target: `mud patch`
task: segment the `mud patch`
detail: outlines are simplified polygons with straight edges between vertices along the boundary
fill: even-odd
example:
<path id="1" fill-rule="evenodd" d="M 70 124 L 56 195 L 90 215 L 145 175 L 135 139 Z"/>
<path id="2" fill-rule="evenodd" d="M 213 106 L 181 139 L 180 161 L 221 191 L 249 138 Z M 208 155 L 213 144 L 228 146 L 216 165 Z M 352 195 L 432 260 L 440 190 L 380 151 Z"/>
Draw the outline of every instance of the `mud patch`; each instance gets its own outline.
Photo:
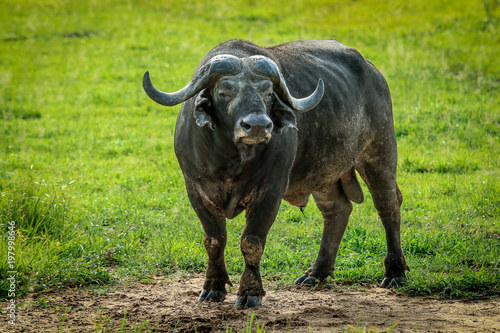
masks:
<path id="1" fill-rule="evenodd" d="M 378 288 L 365 288 L 361 291 L 342 291 L 323 288 L 312 291 L 295 288 L 288 290 L 274 290 L 267 286 L 267 294 L 261 307 L 253 310 L 237 310 L 235 305 L 237 285 L 231 289 L 224 303 L 196 303 L 203 284 L 203 276 L 189 277 L 157 277 L 148 284 L 139 284 L 126 287 L 101 295 L 85 291 L 66 290 L 59 293 L 34 294 L 17 301 L 20 305 L 15 327 L 10 326 L 4 318 L 0 323 L 0 332 L 93 332 L 107 328 L 109 332 L 139 328 L 145 331 L 164 332 L 207 332 L 232 330 L 239 331 L 249 326 L 251 318 L 268 332 L 340 332 L 350 326 L 383 331 L 396 324 L 394 332 L 500 332 L 500 300 L 496 299 L 485 301 L 467 301 L 453 300 L 443 301 L 420 297 L 410 298 L 389 290 Z M 7 303 L 2 303 L 3 310 Z"/>

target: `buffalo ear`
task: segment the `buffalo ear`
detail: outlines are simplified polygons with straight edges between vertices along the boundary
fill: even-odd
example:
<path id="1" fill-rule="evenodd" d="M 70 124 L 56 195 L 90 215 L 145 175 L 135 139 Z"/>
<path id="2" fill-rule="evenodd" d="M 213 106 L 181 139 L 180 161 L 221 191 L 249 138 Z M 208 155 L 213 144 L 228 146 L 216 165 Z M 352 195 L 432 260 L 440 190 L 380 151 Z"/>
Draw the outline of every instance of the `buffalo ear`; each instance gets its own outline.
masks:
<path id="1" fill-rule="evenodd" d="M 196 96 L 193 115 L 198 126 L 203 127 L 208 124 L 213 131 L 213 126 L 212 117 L 210 116 L 212 105 L 211 97 L 208 92 L 208 89 L 204 89 Z"/>
<path id="2" fill-rule="evenodd" d="M 271 113 L 271 118 L 273 122 L 273 132 L 277 134 L 281 134 L 285 127 L 291 128 L 297 130 L 296 123 L 296 119 L 294 111 L 280 100 L 276 94 L 274 94 L 274 99 L 272 108 Z"/>

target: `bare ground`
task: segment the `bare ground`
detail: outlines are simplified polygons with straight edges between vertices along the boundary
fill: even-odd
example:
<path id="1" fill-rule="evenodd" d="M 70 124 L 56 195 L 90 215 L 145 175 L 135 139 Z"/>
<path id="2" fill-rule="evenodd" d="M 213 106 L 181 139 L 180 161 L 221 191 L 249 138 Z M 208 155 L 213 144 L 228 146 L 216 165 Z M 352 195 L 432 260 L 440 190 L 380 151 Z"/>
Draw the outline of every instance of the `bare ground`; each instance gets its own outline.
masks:
<path id="1" fill-rule="evenodd" d="M 203 276 L 169 278 L 157 277 L 151 283 L 122 287 L 106 294 L 98 294 L 87 291 L 66 290 L 58 293 L 34 294 L 18 302 L 22 304 L 17 311 L 16 326 L 8 325 L 5 315 L 6 303 L 2 303 L 2 319 L 0 323 L 0 332 L 74 332 L 119 331 L 123 321 L 125 332 L 139 327 L 156 332 L 183 332 L 240 331 L 249 326 L 251 314 L 255 312 L 253 332 L 256 328 L 255 321 L 268 332 L 341 332 L 353 327 L 365 331 L 387 331 L 396 324 L 393 332 L 500 332 L 500 299 L 491 299 L 486 301 L 442 300 L 419 297 L 410 298 L 394 291 L 373 287 L 366 287 L 358 291 L 321 288 L 311 291 L 302 289 L 276 290 L 269 287 L 262 306 L 256 309 L 239 310 L 234 306 L 237 287 L 231 289 L 224 303 L 197 304 L 197 298 L 203 283 Z"/>

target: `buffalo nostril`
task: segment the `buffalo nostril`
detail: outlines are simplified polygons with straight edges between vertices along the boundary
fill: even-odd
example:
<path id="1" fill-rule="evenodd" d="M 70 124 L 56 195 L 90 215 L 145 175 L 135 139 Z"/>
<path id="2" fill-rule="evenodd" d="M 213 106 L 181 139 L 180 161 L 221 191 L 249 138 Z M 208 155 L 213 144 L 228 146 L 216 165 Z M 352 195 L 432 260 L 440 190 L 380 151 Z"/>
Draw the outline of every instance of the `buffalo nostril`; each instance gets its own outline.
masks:
<path id="1" fill-rule="evenodd" d="M 272 129 L 273 125 L 273 123 L 271 122 L 266 125 L 266 130 L 270 131 Z"/>
<path id="2" fill-rule="evenodd" d="M 243 130 L 247 131 L 247 132 L 251 130 L 252 126 L 244 121 L 241 121 L 240 126 Z"/>

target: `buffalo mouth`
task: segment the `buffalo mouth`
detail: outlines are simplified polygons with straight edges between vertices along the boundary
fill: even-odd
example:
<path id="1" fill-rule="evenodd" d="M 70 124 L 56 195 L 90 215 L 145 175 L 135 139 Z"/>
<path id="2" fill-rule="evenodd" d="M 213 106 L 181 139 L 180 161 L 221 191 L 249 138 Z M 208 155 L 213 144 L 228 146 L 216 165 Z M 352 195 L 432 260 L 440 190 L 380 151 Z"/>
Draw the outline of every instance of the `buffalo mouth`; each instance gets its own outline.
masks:
<path id="1" fill-rule="evenodd" d="M 241 142 L 248 145 L 253 145 L 269 141 L 270 138 L 266 137 L 258 137 L 246 136 L 240 138 Z"/>

